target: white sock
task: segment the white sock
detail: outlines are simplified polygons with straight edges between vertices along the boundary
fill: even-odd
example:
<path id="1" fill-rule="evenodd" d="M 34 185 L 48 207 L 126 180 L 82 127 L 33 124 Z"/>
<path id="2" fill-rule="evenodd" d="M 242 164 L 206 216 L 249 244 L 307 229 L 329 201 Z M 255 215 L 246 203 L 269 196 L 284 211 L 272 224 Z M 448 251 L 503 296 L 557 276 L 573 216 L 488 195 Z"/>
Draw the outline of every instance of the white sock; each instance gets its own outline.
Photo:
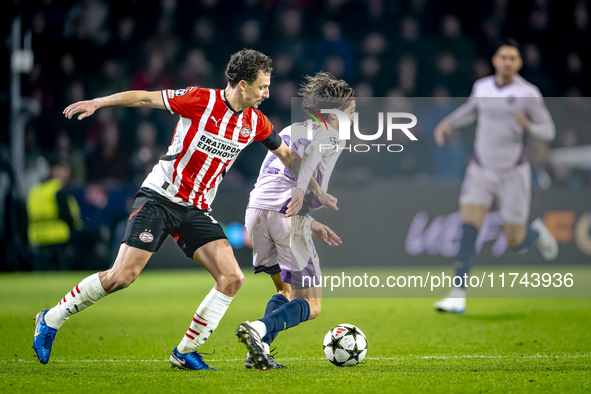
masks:
<path id="1" fill-rule="evenodd" d="M 450 292 L 447 298 L 466 298 L 466 291 L 465 289 L 460 287 L 459 288 L 455 288 L 455 286 Z"/>
<path id="2" fill-rule="evenodd" d="M 195 352 L 208 338 L 212 334 L 227 310 L 233 298 L 225 295 L 218 291 L 214 287 L 201 303 L 194 316 L 190 326 L 177 348 L 179 352 L 185 354 Z"/>
<path id="3" fill-rule="evenodd" d="M 259 320 L 251 322 L 248 324 L 257 331 L 261 339 L 266 335 L 267 331 L 266 325 L 262 322 Z"/>
<path id="4" fill-rule="evenodd" d="M 51 308 L 45 316 L 45 320 L 47 325 L 58 330 L 70 316 L 90 306 L 100 299 L 109 294 L 103 288 L 99 278 L 99 272 L 88 277 L 83 280 L 67 294 L 63 298 L 55 307 Z"/>

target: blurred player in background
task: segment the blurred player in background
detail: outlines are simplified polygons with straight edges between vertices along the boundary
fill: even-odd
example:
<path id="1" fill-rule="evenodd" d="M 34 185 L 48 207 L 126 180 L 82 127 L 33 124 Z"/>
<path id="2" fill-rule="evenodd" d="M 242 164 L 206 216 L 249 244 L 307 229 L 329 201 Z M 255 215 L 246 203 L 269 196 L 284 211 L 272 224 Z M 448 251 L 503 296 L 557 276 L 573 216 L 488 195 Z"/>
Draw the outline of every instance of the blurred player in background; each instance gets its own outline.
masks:
<path id="1" fill-rule="evenodd" d="M 321 309 L 321 287 L 317 287 L 320 283 L 321 272 L 318 258 L 312 239 L 312 234 L 329 245 L 338 245 L 342 241 L 331 229 L 310 217 L 310 211 L 321 208 L 322 204 L 313 193 L 305 193 L 311 176 L 315 179 L 326 192 L 332 172 L 346 142 L 339 139 L 339 121 L 333 113 L 324 118 L 319 112 L 323 109 L 337 109 L 344 112 L 352 122 L 355 109 L 355 97 L 353 89 L 343 80 L 338 80 L 330 73 L 320 72 L 312 77 L 308 76 L 300 91 L 303 101 L 303 109 L 311 114 L 311 118 L 285 128 L 279 135 L 292 150 L 303 158 L 296 186 L 292 196 L 292 173 L 273 152 L 268 153 L 262 165 L 255 187 L 251 192 L 245 219 L 247 232 L 253 245 L 254 273 L 264 272 L 270 275 L 278 291 L 268 302 L 263 318 L 252 322 L 244 322 L 237 327 L 236 334 L 249 351 L 244 367 L 260 369 L 285 367 L 270 357 L 266 359 L 270 365 L 260 365 L 257 355 L 261 353 L 269 354 L 269 346 L 280 332 L 317 317 Z M 303 209 L 289 219 L 285 214 L 290 212 L 289 202 L 304 200 Z M 305 276 L 314 281 L 306 281 Z"/>
<path id="2" fill-rule="evenodd" d="M 498 200 L 509 249 L 524 254 L 535 242 L 545 260 L 555 260 L 558 254 L 558 244 L 539 217 L 528 226 L 531 197 L 531 168 L 526 156 L 525 139 L 529 136 L 545 141 L 554 140 L 555 127 L 538 88 L 522 78 L 518 73 L 522 65 L 522 61 L 518 43 L 510 38 L 500 44 L 492 59 L 495 75 L 483 78 L 475 82 L 470 97 L 467 102 L 441 121 L 435 129 L 434 136 L 438 146 L 444 146 L 446 137 L 454 130 L 469 125 L 478 118 L 475 141 L 474 152 L 466 171 L 459 200 L 463 226 L 460 250 L 456 258 L 456 275 L 462 277 L 469 274 L 472 260 L 476 252 L 477 235 L 496 195 Z M 448 297 L 434 304 L 436 310 L 451 313 L 461 313 L 465 312 L 466 298 L 465 282 L 461 287 L 452 289 Z"/>
<path id="3" fill-rule="evenodd" d="M 166 109 L 181 116 L 167 152 L 154 167 L 143 183 L 136 197 L 118 255 L 111 269 L 89 276 L 72 289 L 54 308 L 40 312 L 37 316 L 34 343 L 35 352 L 42 363 L 47 364 L 56 332 L 70 316 L 88 307 L 109 294 L 127 287 L 133 282 L 168 235 L 173 236 L 185 254 L 203 266 L 215 280 L 215 285 L 199 306 L 188 329 L 179 345 L 173 349 L 169 359 L 173 367 L 196 370 L 210 368 L 197 351 L 214 331 L 243 282 L 244 278 L 221 226 L 210 214 L 217 187 L 241 150 L 253 142 L 260 141 L 287 167 L 291 167 L 291 150 L 276 133 L 268 119 L 257 108 L 268 97 L 271 73 L 271 59 L 259 52 L 245 49 L 232 55 L 226 70 L 228 84 L 225 90 L 194 87 L 185 89 L 150 92 L 144 91 L 130 91 L 88 101 L 77 102 L 67 107 L 64 112 L 67 119 L 80 112 L 78 119 L 86 118 L 100 108 L 109 106 L 146 107 Z M 333 207 L 332 199 L 314 181 L 309 185 L 326 205 Z M 177 288 L 175 297 L 195 298 L 194 294 L 181 294 Z"/>

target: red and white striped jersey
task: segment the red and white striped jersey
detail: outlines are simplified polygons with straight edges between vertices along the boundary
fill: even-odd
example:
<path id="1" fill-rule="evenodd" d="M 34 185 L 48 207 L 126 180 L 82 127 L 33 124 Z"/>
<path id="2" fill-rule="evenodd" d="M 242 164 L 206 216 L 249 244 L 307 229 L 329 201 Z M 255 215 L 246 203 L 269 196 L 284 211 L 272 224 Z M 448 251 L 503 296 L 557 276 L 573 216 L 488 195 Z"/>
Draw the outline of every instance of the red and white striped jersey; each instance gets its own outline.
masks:
<path id="1" fill-rule="evenodd" d="M 266 116 L 256 109 L 248 108 L 240 113 L 234 112 L 225 99 L 224 90 L 190 87 L 186 89 L 162 91 L 162 96 L 166 107 L 169 111 L 180 115 L 172 141 L 166 153 L 155 166 L 142 185 L 154 190 L 174 202 L 182 204 L 191 204 L 200 209 L 208 209 L 215 197 L 219 183 L 242 149 L 254 141 L 262 141 L 272 133 L 273 127 Z"/>

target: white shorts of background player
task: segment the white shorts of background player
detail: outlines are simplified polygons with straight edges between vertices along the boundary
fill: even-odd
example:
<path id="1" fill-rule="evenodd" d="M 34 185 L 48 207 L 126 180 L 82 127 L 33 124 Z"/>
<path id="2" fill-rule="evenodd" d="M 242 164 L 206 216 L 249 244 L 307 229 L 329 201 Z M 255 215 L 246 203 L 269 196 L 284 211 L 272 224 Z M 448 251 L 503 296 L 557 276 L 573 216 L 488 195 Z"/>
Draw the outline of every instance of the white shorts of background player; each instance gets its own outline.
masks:
<path id="1" fill-rule="evenodd" d="M 472 161 L 467 167 L 459 198 L 460 205 L 472 205 L 485 206 L 490 208 L 496 195 L 499 203 L 500 213 L 505 223 L 516 224 L 526 224 L 529 218 L 531 201 L 531 169 L 530 164 L 526 162 L 508 169 L 495 169 L 483 167 Z"/>

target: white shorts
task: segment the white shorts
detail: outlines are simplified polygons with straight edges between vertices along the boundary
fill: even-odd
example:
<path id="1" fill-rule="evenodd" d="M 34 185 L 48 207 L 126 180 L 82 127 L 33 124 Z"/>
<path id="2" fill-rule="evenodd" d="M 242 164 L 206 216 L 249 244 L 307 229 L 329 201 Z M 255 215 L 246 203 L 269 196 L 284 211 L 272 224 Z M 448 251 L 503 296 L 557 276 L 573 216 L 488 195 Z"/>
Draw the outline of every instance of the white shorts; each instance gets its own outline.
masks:
<path id="1" fill-rule="evenodd" d="M 531 199 L 531 168 L 529 163 L 520 164 L 513 168 L 504 170 L 485 168 L 471 161 L 467 168 L 461 190 L 459 202 L 463 205 L 491 206 L 495 196 L 498 198 L 500 210 L 504 223 L 515 224 L 526 224 L 529 218 Z"/>
<path id="2" fill-rule="evenodd" d="M 313 243 L 309 217 L 299 216 L 286 218 L 284 213 L 253 208 L 247 208 L 245 218 L 245 226 L 253 247 L 253 264 L 255 273 L 265 272 L 269 274 L 281 273 L 281 281 L 299 287 L 308 287 L 319 284 L 321 273 L 318 256 Z"/>

